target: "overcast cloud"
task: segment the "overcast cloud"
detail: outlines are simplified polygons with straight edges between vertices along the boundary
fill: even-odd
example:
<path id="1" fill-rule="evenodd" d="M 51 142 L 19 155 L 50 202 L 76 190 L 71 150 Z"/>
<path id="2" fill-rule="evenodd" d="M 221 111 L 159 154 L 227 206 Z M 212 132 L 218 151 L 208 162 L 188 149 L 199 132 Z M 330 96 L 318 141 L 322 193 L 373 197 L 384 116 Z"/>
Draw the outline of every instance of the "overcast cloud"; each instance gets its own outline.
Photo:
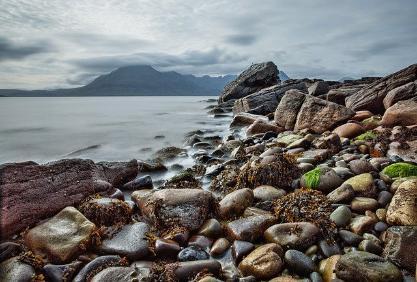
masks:
<path id="1" fill-rule="evenodd" d="M 221 0 L 166 0 L 162 1 L 144 0 L 89 0 L 56 0 L 52 1 L 30 0 L 0 0 L 0 88 L 37 89 L 78 86 L 90 81 L 96 76 L 121 66 L 135 64 L 150 64 L 160 70 L 174 70 L 182 73 L 218 75 L 238 73 L 254 62 L 272 60 L 291 77 L 312 77 L 336 80 L 346 76 L 354 77 L 384 75 L 417 62 L 417 0 L 314 0 L 243 0 L 239 1 Z"/>

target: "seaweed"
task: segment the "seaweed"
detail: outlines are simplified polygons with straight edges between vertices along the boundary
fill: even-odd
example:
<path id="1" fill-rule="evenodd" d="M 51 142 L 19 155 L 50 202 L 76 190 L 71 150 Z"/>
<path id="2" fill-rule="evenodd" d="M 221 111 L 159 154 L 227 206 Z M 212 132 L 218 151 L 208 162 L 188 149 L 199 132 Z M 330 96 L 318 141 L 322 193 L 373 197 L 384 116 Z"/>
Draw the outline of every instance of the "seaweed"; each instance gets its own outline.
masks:
<path id="1" fill-rule="evenodd" d="M 388 166 L 383 169 L 382 173 L 390 177 L 391 178 L 404 177 L 413 176 L 417 176 L 417 165 L 408 163 L 401 162 L 399 163 L 395 163 Z"/>
<path id="2" fill-rule="evenodd" d="M 368 131 L 356 137 L 355 140 L 360 141 L 373 141 L 377 139 L 378 135 L 372 131 Z"/>
<path id="3" fill-rule="evenodd" d="M 317 167 L 312 170 L 309 171 L 303 175 L 304 180 L 305 178 L 305 183 L 306 187 L 304 188 L 315 189 L 319 186 L 320 182 L 320 177 L 322 174 L 321 168 Z"/>

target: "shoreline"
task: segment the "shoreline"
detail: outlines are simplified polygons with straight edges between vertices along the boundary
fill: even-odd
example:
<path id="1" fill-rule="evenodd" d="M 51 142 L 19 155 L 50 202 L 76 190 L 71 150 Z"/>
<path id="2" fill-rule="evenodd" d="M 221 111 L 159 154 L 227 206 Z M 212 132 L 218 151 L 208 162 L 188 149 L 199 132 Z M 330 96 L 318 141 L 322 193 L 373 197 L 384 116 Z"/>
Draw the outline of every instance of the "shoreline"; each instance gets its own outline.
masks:
<path id="1" fill-rule="evenodd" d="M 64 278 L 70 281 L 131 281 L 132 277 L 139 281 L 275 281 L 330 281 L 336 278 L 346 281 L 398 281 L 415 278 L 417 262 L 417 158 L 417 103 L 412 85 L 417 82 L 417 64 L 383 78 L 368 78 L 342 83 L 305 79 L 280 82 L 276 80 L 278 69 L 272 62 L 252 66 L 226 87 L 217 105 L 207 109 L 213 118 L 233 115 L 228 133 L 224 136 L 198 130 L 187 135 L 186 148 L 168 147 L 157 151 L 153 161 L 98 162 L 82 159 L 60 160 L 42 165 L 31 162 L 0 165 L 2 200 L 0 258 L 0 278 L 42 281 L 58 281 Z M 193 162 L 189 167 L 181 166 L 177 160 L 187 153 Z M 170 179 L 159 179 L 158 174 L 168 173 Z"/>

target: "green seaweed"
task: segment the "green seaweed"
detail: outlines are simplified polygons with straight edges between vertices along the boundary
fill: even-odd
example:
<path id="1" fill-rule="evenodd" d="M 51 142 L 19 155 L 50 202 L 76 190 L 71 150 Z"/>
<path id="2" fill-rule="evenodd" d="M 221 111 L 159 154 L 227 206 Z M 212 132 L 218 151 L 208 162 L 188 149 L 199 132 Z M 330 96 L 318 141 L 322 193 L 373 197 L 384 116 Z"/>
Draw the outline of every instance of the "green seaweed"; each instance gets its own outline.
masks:
<path id="1" fill-rule="evenodd" d="M 390 165 L 383 169 L 382 173 L 383 173 L 391 178 L 417 176 L 417 165 L 408 163 L 401 162 L 399 163 L 395 163 Z"/>
<path id="2" fill-rule="evenodd" d="M 317 167 L 318 168 L 313 169 L 304 174 L 305 184 L 307 187 L 304 188 L 315 189 L 319 186 L 320 182 L 320 177 L 322 173 L 321 169 Z"/>
<path id="3" fill-rule="evenodd" d="M 355 140 L 362 141 L 370 141 L 375 140 L 378 136 L 372 131 L 368 131 L 356 137 Z"/>

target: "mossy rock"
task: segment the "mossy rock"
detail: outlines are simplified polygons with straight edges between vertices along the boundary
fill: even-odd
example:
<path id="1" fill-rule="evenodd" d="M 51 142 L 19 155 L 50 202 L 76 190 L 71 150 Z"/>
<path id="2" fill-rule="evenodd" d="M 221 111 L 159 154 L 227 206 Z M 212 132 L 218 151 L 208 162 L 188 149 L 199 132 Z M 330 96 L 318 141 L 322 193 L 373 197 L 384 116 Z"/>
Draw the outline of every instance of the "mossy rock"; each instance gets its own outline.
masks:
<path id="1" fill-rule="evenodd" d="M 372 131 L 368 131 L 360 135 L 355 138 L 356 141 L 371 141 L 376 140 L 377 136 L 378 138 L 377 134 L 376 134 Z"/>
<path id="2" fill-rule="evenodd" d="M 399 163 L 395 163 L 390 165 L 383 169 L 382 173 L 392 178 L 402 177 L 417 176 L 417 165 L 413 164 L 405 163 L 401 162 Z"/>
<path id="3" fill-rule="evenodd" d="M 318 167 L 314 169 L 309 171 L 303 175 L 303 179 L 305 184 L 305 188 L 314 189 L 315 189 L 319 186 L 320 182 L 320 177 L 322 174 L 322 172 L 320 168 Z"/>
<path id="4" fill-rule="evenodd" d="M 305 188 L 318 190 L 327 193 L 333 190 L 341 185 L 343 181 L 337 174 L 333 169 L 326 167 L 317 167 L 314 169 L 309 171 L 302 176 L 301 181 L 301 186 Z"/>

